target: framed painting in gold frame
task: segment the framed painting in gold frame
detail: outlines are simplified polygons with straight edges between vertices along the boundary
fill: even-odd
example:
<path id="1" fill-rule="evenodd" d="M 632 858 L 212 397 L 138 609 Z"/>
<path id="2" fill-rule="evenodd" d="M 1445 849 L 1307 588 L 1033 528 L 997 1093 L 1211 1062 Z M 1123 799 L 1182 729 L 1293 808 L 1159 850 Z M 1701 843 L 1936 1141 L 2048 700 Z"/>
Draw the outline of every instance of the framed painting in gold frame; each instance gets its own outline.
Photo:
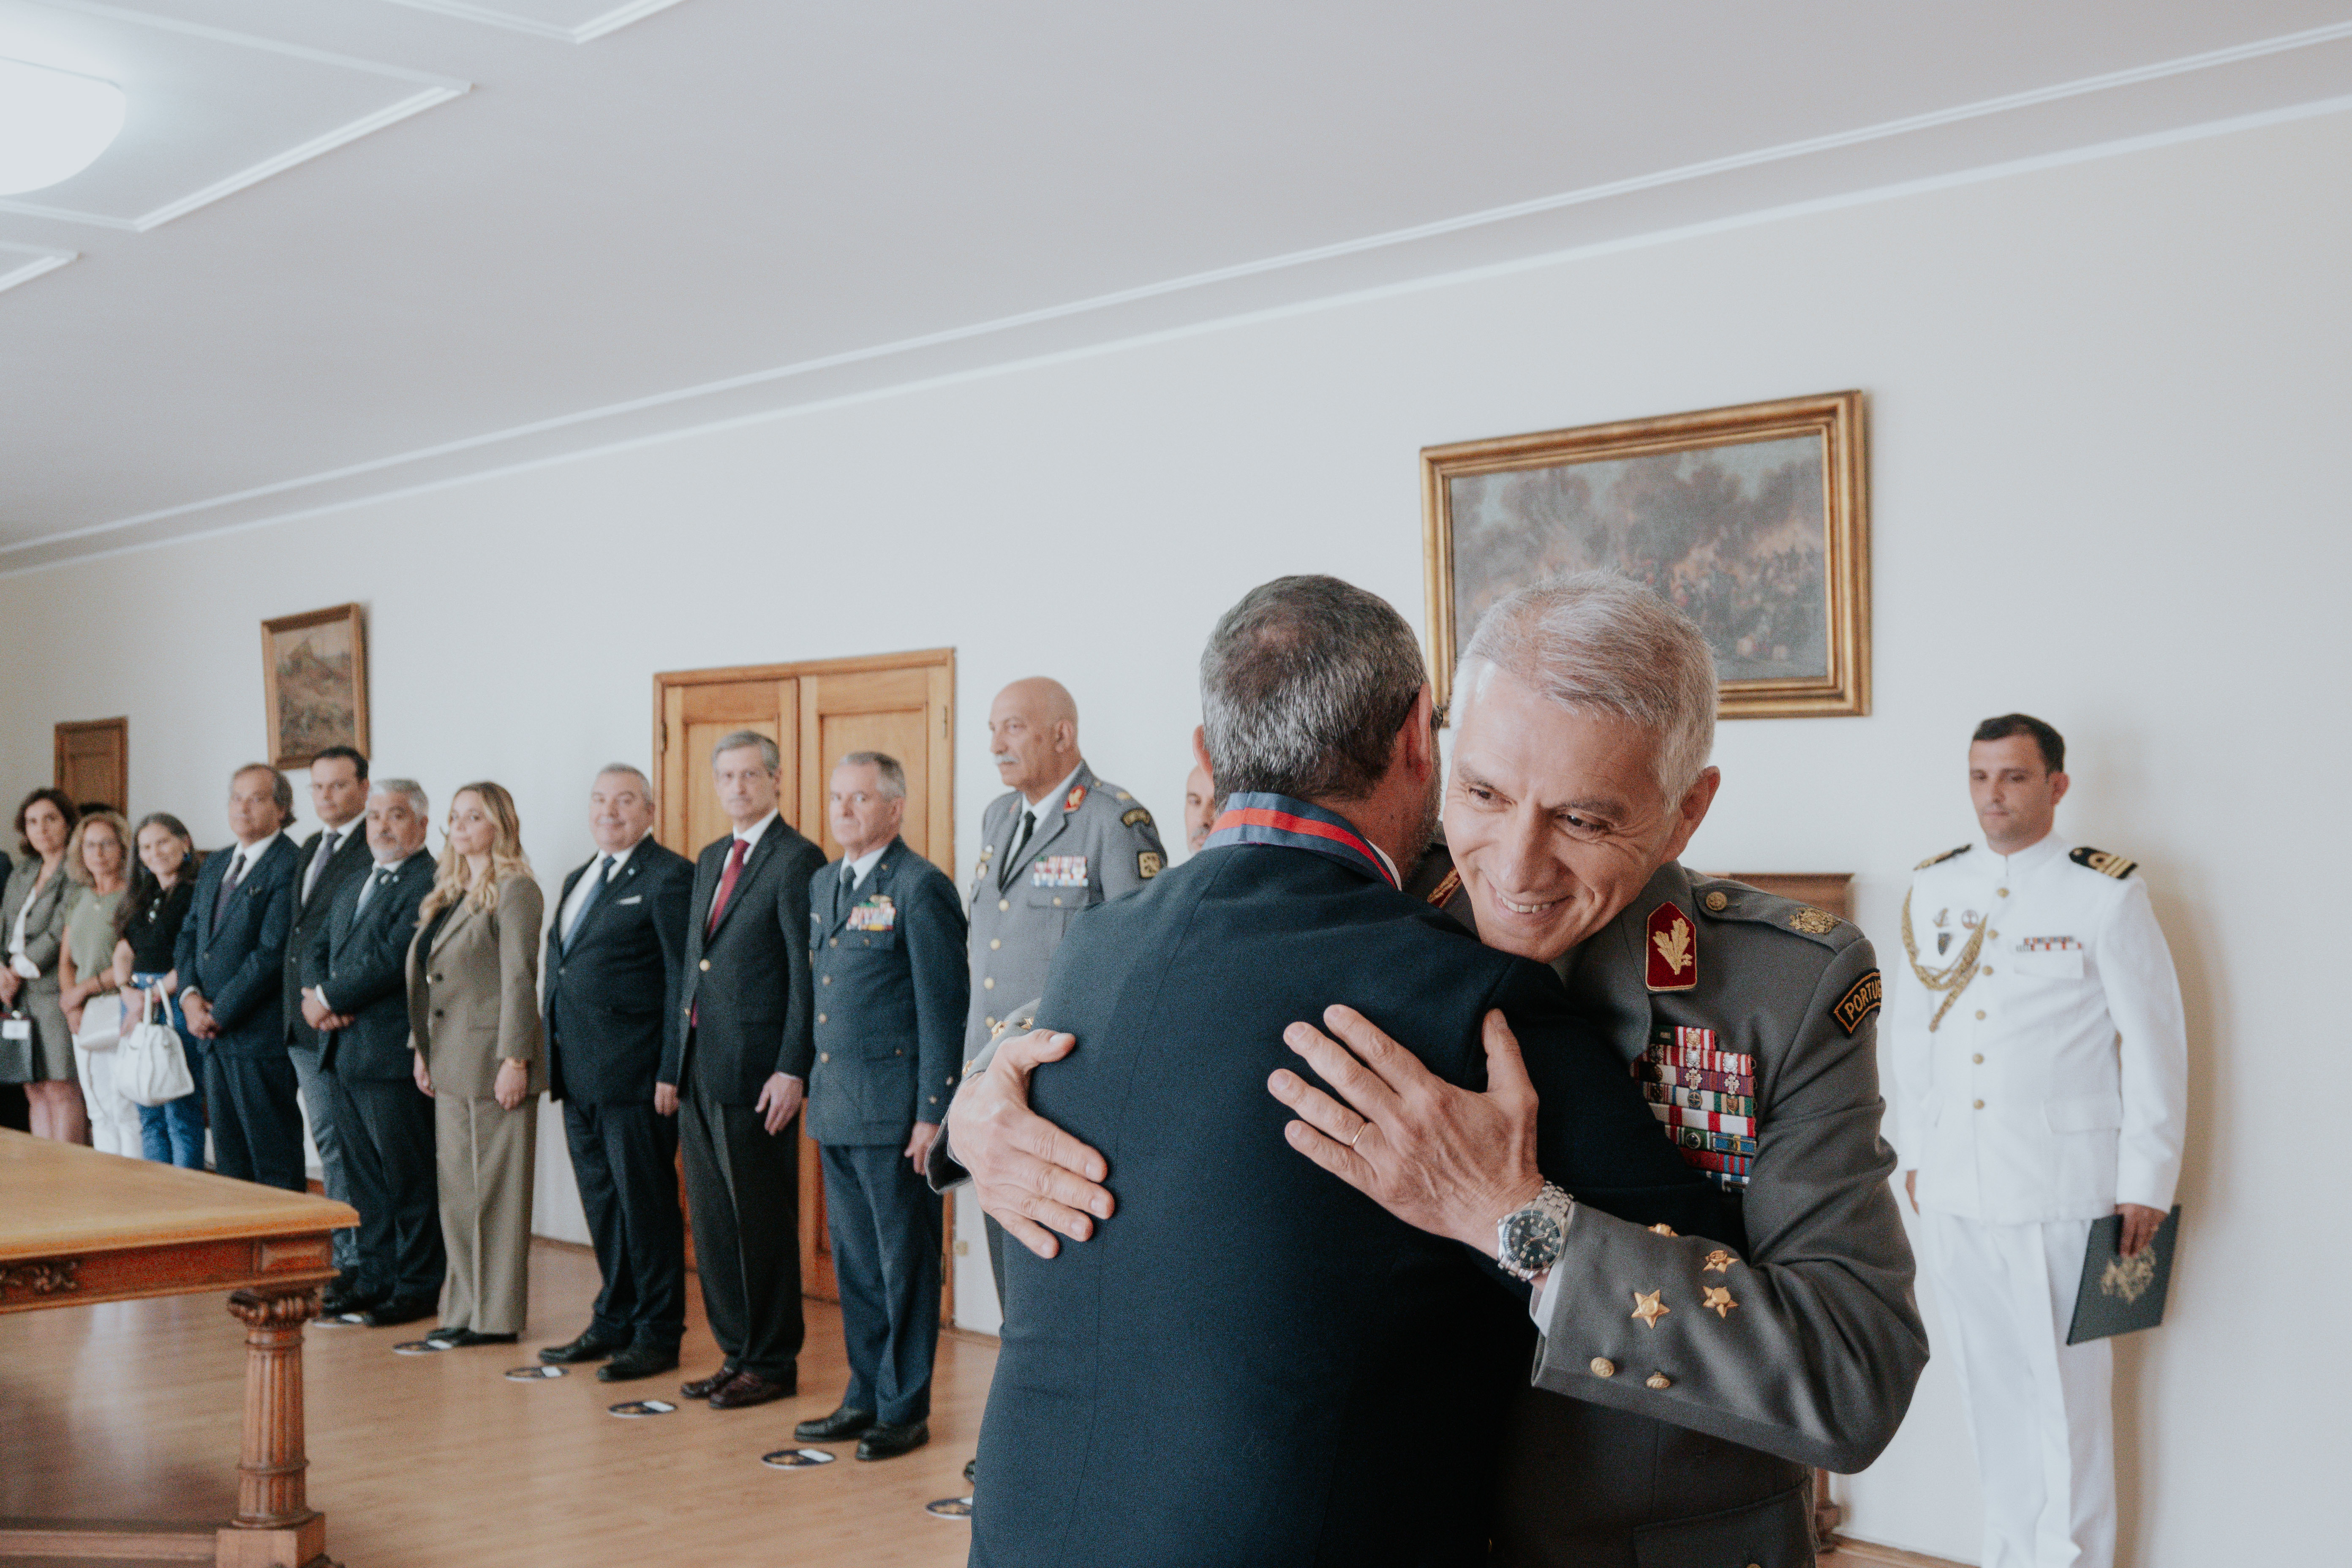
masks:
<path id="1" fill-rule="evenodd" d="M 1517 586 L 1591 567 L 1615 570 L 1650 585 L 1687 612 L 1706 635 L 1719 666 L 1722 718 L 1866 715 L 1871 702 L 1868 530 L 1863 394 L 1847 392 L 1423 448 L 1422 453 L 1431 665 L 1438 699 L 1449 698 L 1454 666 L 1484 609 Z"/>
<path id="2" fill-rule="evenodd" d="M 352 604 L 265 621 L 262 626 L 266 711 L 272 764 L 282 771 L 307 767 L 324 748 L 341 743 L 369 752 L 368 674 L 362 606 Z"/>

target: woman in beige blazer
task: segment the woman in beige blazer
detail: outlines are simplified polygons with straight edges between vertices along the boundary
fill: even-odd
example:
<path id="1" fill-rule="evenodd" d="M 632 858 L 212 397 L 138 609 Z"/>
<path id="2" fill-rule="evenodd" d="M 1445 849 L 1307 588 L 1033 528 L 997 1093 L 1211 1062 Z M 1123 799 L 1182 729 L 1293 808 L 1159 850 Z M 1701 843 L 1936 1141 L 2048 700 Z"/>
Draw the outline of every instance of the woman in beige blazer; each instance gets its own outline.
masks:
<path id="1" fill-rule="evenodd" d="M 412 1042 L 417 1087 L 435 1100 L 440 1215 L 447 1255 L 447 1290 L 440 1326 L 425 1338 L 440 1348 L 514 1342 L 524 1326 L 539 1096 L 545 1088 L 545 1056 L 538 996 L 538 958 L 544 902 L 521 847 L 516 806 L 509 792 L 492 782 L 463 785 L 453 797 L 435 884 L 423 903 L 406 963 Z"/>
<path id="2" fill-rule="evenodd" d="M 5 1012 L 7 1034 L 0 1037 L 0 1081 L 23 1082 L 30 1103 L 30 1128 L 34 1135 L 75 1144 L 89 1142 L 88 1118 L 72 1055 L 71 1032 L 60 1005 L 59 963 L 70 913 L 80 889 L 68 869 L 67 850 L 77 815 L 73 803 L 58 789 L 36 788 L 24 801 L 14 821 L 24 853 L 14 863 L 0 898 L 0 1012 Z"/>

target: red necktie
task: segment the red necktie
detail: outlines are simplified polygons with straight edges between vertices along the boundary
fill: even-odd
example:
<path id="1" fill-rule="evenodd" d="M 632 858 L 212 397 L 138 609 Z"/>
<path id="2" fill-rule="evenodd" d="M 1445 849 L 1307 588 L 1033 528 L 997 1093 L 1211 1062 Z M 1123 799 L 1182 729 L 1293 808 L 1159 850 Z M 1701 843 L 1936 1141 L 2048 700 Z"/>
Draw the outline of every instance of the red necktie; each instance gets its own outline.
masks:
<path id="1" fill-rule="evenodd" d="M 728 905 L 744 863 L 748 847 L 747 841 L 739 837 L 733 839 L 730 853 L 713 900 L 706 931 L 714 931 Z"/>

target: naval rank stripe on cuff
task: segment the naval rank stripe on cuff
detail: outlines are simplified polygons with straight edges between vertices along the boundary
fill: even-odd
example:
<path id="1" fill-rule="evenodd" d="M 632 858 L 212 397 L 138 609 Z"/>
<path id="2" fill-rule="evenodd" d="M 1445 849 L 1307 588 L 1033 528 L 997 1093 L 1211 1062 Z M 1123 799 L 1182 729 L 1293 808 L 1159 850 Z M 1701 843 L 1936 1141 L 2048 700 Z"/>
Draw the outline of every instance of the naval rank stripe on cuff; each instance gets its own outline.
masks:
<path id="1" fill-rule="evenodd" d="M 1402 888 L 1399 877 L 1386 858 L 1339 816 L 1305 802 L 1274 794 L 1238 794 L 1231 795 L 1202 847 L 1203 851 L 1232 845 L 1297 847 L 1342 862 L 1393 888 Z"/>

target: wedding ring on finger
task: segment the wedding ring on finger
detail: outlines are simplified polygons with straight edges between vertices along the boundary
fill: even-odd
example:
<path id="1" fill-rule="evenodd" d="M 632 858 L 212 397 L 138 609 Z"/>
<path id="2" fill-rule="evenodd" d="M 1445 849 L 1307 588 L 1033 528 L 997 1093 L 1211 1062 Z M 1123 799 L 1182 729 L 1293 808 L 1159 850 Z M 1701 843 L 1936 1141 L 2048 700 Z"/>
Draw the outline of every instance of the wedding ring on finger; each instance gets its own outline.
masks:
<path id="1" fill-rule="evenodd" d="M 1371 1124 L 1367 1120 L 1359 1128 L 1358 1131 L 1349 1141 L 1349 1146 L 1352 1152 L 1362 1136 L 1370 1128 Z"/>

